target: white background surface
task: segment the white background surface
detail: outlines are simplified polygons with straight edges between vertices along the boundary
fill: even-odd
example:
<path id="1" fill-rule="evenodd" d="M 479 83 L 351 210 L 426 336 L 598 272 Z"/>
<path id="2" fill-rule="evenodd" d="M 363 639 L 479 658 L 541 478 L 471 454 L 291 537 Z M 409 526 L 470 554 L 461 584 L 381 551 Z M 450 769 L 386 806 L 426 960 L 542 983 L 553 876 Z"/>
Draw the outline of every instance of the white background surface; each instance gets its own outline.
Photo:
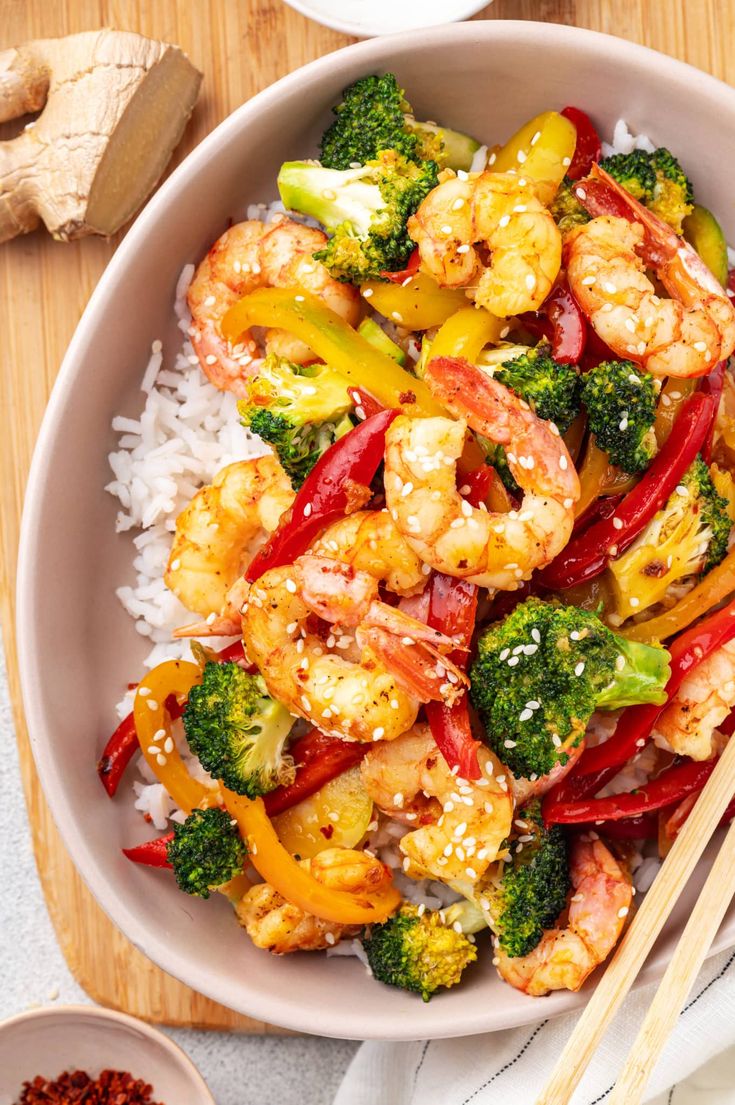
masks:
<path id="1" fill-rule="evenodd" d="M 3 660 L 0 652 L 0 834 L 4 891 L 0 896 L 0 963 L 3 971 L 0 992 L 0 1020 L 35 1005 L 59 1003 L 89 1003 L 89 999 L 73 978 L 60 952 L 44 902 L 34 862 L 19 774 L 16 746 Z M 314 1037 L 269 1037 L 182 1030 L 167 1030 L 198 1066 L 219 1105 L 329 1105 L 357 1044 Z M 28 1071 L 29 1078 L 40 1072 L 54 1078 L 59 1071 Z"/>

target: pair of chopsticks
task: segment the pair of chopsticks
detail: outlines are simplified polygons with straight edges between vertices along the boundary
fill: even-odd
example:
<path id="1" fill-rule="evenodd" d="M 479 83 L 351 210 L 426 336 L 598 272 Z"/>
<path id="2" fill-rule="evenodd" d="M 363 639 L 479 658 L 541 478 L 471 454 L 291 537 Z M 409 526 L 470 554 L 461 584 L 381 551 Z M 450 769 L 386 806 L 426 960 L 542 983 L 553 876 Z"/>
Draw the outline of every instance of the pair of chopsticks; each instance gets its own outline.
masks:
<path id="1" fill-rule="evenodd" d="M 604 975 L 594 991 L 536 1105 L 568 1105 L 602 1037 L 625 998 L 735 792 L 735 739 L 730 740 Z M 653 1000 L 607 1105 L 638 1105 L 652 1071 L 677 1020 L 692 985 L 735 892 L 735 823 L 730 827 Z"/>

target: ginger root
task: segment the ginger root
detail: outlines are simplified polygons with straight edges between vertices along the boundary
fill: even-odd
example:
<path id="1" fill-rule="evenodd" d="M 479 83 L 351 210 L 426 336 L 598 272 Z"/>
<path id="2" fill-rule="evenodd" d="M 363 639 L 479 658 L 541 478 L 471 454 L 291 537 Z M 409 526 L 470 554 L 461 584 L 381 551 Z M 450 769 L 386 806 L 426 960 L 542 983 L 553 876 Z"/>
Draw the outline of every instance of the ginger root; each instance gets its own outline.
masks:
<path id="1" fill-rule="evenodd" d="M 131 33 L 106 29 L 55 39 L 39 40 L 0 53 L 0 123 L 43 108 L 41 115 L 14 139 L 0 143 L 0 243 L 35 228 L 42 220 L 54 238 L 65 241 L 91 234 L 111 235 L 137 211 L 157 182 L 181 136 L 196 102 L 202 77 L 180 48 Z"/>

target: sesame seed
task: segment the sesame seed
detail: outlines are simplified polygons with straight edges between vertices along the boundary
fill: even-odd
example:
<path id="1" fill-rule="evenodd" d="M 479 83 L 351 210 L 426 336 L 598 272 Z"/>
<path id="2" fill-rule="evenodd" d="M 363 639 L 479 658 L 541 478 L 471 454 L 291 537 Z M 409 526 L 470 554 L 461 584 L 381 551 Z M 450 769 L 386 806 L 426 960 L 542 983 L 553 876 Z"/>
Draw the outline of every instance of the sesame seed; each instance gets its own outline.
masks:
<path id="1" fill-rule="evenodd" d="M 508 226 L 510 222 L 510 215 L 504 215 L 498 220 L 498 225 L 500 228 L 504 228 Z"/>
<path id="2" fill-rule="evenodd" d="M 286 579 L 285 583 L 285 587 L 288 592 L 292 594 L 295 594 L 297 590 L 297 586 L 295 582 L 291 579 Z"/>
<path id="3" fill-rule="evenodd" d="M 629 911 L 629 907 L 621 907 L 618 911 L 617 916 L 622 919 L 628 915 Z"/>
<path id="4" fill-rule="evenodd" d="M 160 752 L 156 757 L 157 764 L 160 766 L 164 766 L 167 762 L 167 757 Z"/>
<path id="5" fill-rule="evenodd" d="M 446 224 L 441 227 L 441 232 L 446 235 L 450 235 L 452 232 L 452 228 L 450 224 Z"/>
<path id="6" fill-rule="evenodd" d="M 160 707 L 157 701 L 149 697 L 146 701 L 149 708 L 153 711 L 157 710 Z"/>
<path id="7" fill-rule="evenodd" d="M 379 740 L 383 738 L 385 734 L 385 729 L 382 727 L 376 727 L 373 731 L 372 735 L 374 740 Z"/>
<path id="8" fill-rule="evenodd" d="M 624 524 L 622 520 L 617 517 L 613 517 L 612 522 L 613 527 L 618 530 L 622 529 Z"/>
<path id="9" fill-rule="evenodd" d="M 693 344 L 693 348 L 698 352 L 707 352 L 707 344 L 703 341 L 698 341 Z"/>
<path id="10" fill-rule="evenodd" d="M 574 667 L 574 672 L 575 676 L 579 677 L 583 672 L 585 668 L 585 661 L 581 661 Z"/>
<path id="11" fill-rule="evenodd" d="M 527 159 L 527 155 L 524 151 L 519 149 L 516 156 L 519 164 L 523 164 Z"/>
<path id="12" fill-rule="evenodd" d="M 174 743 L 172 738 L 168 737 L 165 741 L 163 747 L 163 751 L 168 754 L 172 752 L 174 748 Z"/>
<path id="13" fill-rule="evenodd" d="M 215 364 L 217 360 L 216 356 L 212 354 L 208 354 L 205 359 L 206 364 L 211 366 Z"/>
<path id="14" fill-rule="evenodd" d="M 471 880 L 476 880 L 478 876 L 477 873 L 473 868 L 469 866 L 465 868 L 465 872 L 468 878 L 473 879 Z M 461 925 L 460 930 L 461 932 Z"/>
<path id="15" fill-rule="evenodd" d="M 465 243 L 457 247 L 457 254 L 464 254 L 468 253 L 471 248 L 469 244 Z"/>
<path id="16" fill-rule="evenodd" d="M 593 286 L 596 282 L 596 277 L 593 275 L 588 275 L 583 278 L 581 282 L 582 286 Z"/>
<path id="17" fill-rule="evenodd" d="M 616 285 L 609 281 L 604 283 L 603 288 L 606 293 L 611 294 L 615 293 L 617 289 L 616 290 Z"/>
<path id="18" fill-rule="evenodd" d="M 367 299 L 373 296 L 373 290 L 372 288 L 368 288 L 363 291 L 363 297 Z"/>
<path id="19" fill-rule="evenodd" d="M 629 603 L 632 608 L 636 608 L 640 605 L 640 601 L 637 597 L 633 596 L 629 598 Z"/>
<path id="20" fill-rule="evenodd" d="M 519 656 L 511 656 L 508 660 L 508 666 L 512 667 L 517 665 L 519 662 Z"/>

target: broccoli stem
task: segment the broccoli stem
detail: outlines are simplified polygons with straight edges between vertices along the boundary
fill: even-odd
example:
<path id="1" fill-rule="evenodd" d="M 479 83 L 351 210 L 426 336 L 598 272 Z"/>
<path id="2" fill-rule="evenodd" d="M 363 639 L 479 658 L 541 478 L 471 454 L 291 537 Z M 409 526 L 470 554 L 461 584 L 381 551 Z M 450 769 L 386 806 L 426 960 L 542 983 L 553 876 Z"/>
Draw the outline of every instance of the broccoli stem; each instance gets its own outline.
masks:
<path id="1" fill-rule="evenodd" d="M 666 700 L 665 686 L 669 675 L 669 655 L 665 650 L 616 635 L 616 641 L 623 661 L 611 682 L 596 697 L 596 707 L 611 710 L 637 704 L 663 704 Z"/>

